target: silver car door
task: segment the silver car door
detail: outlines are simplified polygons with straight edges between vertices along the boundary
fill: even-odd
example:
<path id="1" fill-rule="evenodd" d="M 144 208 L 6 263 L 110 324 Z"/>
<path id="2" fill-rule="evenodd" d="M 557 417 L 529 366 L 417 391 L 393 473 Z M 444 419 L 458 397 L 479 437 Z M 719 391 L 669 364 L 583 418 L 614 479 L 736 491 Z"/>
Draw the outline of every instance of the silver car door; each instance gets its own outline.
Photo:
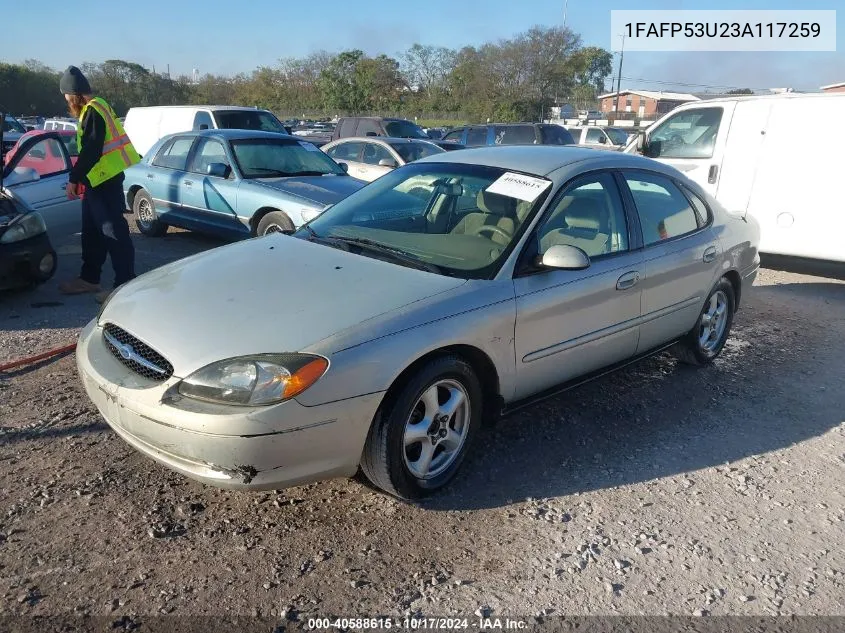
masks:
<path id="1" fill-rule="evenodd" d="M 646 352 L 686 333 L 692 328 L 717 277 L 721 251 L 719 240 L 710 226 L 710 213 L 699 199 L 693 204 L 690 199 L 693 194 L 663 175 L 637 170 L 622 170 L 627 189 L 623 191 L 636 208 L 643 239 L 645 276 L 642 286 L 643 298 L 643 313 L 640 337 L 639 352 Z"/>
<path id="2" fill-rule="evenodd" d="M 6 166 L 5 186 L 9 188 L 19 199 L 42 215 L 48 228 L 48 234 L 55 249 L 76 245 L 81 228 L 81 199 L 67 199 L 66 188 L 72 163 L 64 143 L 59 135 L 54 133 L 47 133 L 30 138 L 19 150 L 11 163 Z"/>
<path id="3" fill-rule="evenodd" d="M 573 182 L 554 199 L 523 254 L 521 267 L 514 280 L 517 309 L 515 336 L 517 379 L 516 398 L 526 397 L 577 377 L 634 356 L 638 345 L 643 269 L 642 249 L 634 249 L 625 210 L 615 177 L 611 172 L 599 172 L 584 176 Z M 544 269 L 533 264 L 549 248 L 557 243 L 579 247 L 590 256 L 591 266 L 581 271 Z"/>

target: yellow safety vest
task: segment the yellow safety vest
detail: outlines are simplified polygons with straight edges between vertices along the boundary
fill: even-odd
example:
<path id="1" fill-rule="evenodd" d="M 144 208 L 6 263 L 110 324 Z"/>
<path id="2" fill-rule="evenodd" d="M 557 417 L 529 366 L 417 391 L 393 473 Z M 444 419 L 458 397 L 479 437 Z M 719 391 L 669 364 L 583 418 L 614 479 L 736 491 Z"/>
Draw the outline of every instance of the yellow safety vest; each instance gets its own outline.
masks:
<path id="1" fill-rule="evenodd" d="M 82 148 L 82 122 L 89 107 L 94 109 L 104 120 L 106 124 L 106 134 L 101 157 L 98 161 L 86 175 L 91 186 L 95 187 L 107 180 L 117 175 L 132 165 L 138 163 L 141 157 L 131 143 L 116 115 L 106 101 L 96 96 L 84 106 L 79 118 L 80 123 L 77 129 L 77 148 Z"/>

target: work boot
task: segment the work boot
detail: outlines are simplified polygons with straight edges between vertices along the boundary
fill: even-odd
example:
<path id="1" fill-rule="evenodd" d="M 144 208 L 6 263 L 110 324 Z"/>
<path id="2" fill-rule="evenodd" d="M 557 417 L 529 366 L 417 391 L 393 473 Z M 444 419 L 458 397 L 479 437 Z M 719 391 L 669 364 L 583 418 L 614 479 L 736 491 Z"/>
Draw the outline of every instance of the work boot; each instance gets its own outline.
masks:
<path id="1" fill-rule="evenodd" d="M 77 278 L 72 280 L 64 282 L 59 285 L 59 291 L 63 294 L 72 295 L 98 292 L 102 289 L 99 284 L 93 284 L 80 278 Z"/>

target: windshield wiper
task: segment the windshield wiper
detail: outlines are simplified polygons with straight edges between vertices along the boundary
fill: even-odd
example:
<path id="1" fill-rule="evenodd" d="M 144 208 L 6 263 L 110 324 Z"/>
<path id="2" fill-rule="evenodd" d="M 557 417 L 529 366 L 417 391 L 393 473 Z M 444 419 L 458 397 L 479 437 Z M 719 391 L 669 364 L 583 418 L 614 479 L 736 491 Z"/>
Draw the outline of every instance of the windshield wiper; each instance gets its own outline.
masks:
<path id="1" fill-rule="evenodd" d="M 268 173 L 268 175 L 275 176 L 286 177 L 292 175 L 288 172 L 269 168 L 259 167 L 251 167 L 249 171 L 259 171 Z M 259 176 L 252 176 L 255 177 L 261 177 Z"/>
<path id="2" fill-rule="evenodd" d="M 326 172 L 314 170 L 306 171 L 290 172 L 285 175 L 289 176 L 318 176 L 329 175 L 330 172 Z"/>
<path id="3" fill-rule="evenodd" d="M 329 239 L 336 240 L 346 243 L 354 244 L 362 248 L 389 255 L 394 259 L 399 262 L 421 270 L 443 275 L 447 274 L 442 268 L 436 265 L 422 260 L 400 249 L 383 244 L 366 238 L 354 237 L 331 236 Z"/>

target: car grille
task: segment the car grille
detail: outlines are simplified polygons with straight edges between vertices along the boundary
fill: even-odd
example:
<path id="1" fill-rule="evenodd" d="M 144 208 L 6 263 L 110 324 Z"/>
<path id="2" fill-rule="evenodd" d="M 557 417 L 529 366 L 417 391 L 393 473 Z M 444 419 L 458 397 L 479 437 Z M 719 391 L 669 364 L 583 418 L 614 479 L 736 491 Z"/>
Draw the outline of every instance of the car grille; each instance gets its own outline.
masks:
<path id="1" fill-rule="evenodd" d="M 173 375 L 173 367 L 163 356 L 141 341 L 116 325 L 109 323 L 103 327 L 103 336 L 107 347 L 114 356 L 125 366 L 149 380 L 160 382 L 165 381 Z"/>

